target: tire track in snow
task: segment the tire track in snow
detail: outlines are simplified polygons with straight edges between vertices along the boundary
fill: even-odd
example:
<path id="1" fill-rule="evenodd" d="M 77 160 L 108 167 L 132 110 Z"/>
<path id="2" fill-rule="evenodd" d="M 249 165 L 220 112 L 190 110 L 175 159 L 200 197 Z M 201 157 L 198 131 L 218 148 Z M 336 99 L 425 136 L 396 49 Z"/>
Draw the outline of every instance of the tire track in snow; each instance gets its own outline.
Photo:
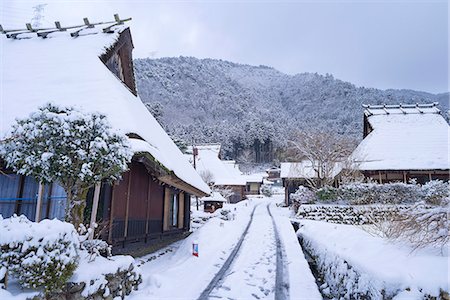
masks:
<path id="1" fill-rule="evenodd" d="M 267 210 L 272 220 L 274 232 L 275 232 L 276 247 L 277 247 L 276 254 L 277 252 L 276 259 L 276 268 L 275 291 L 275 300 L 282 300 L 289 299 L 289 280 L 288 271 L 285 267 L 283 261 L 285 261 L 285 251 L 282 244 L 275 220 L 269 208 L 270 202 L 267 206 Z"/>
<path id="2" fill-rule="evenodd" d="M 256 209 L 259 204 L 254 207 L 254 208 L 251 214 L 250 219 L 244 231 L 242 236 L 239 240 L 235 247 L 221 268 L 213 278 L 206 288 L 199 296 L 198 300 L 205 300 L 209 299 L 210 294 L 217 285 L 224 277 L 227 272 L 240 249 L 243 242 L 247 234 L 251 224 L 253 221 L 254 214 Z"/>

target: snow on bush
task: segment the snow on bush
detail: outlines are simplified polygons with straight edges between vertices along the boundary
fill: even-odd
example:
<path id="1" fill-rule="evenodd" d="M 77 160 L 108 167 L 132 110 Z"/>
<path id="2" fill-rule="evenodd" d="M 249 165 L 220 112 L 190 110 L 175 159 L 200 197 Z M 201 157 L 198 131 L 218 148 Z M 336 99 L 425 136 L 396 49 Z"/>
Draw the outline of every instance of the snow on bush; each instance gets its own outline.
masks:
<path id="1" fill-rule="evenodd" d="M 78 252 L 79 244 L 77 234 L 72 225 L 58 220 L 44 220 L 39 223 L 31 222 L 24 216 L 14 216 L 7 219 L 0 220 L 0 264 L 2 268 L 1 275 L 6 275 L 6 271 L 16 278 L 22 286 L 35 289 L 43 288 L 45 293 L 61 289 L 66 282 L 71 276 L 77 265 L 79 260 L 79 256 Z"/>
<path id="2" fill-rule="evenodd" d="M 315 193 L 311 190 L 310 189 L 303 186 L 299 186 L 295 193 L 290 193 L 290 197 L 292 201 L 292 206 L 295 212 L 296 212 L 301 205 L 302 204 L 310 204 L 315 202 L 316 198 Z"/>
<path id="3" fill-rule="evenodd" d="M 132 152 L 125 135 L 114 132 L 104 115 L 97 113 L 87 113 L 79 111 L 71 107 L 59 107 L 52 104 L 48 104 L 39 108 L 39 110 L 30 114 L 28 118 L 18 120 L 5 140 L 0 143 L 0 155 L 5 161 L 7 165 L 17 173 L 33 177 L 44 183 L 57 182 L 63 187 L 67 195 L 68 205 L 66 213 L 67 219 L 77 227 L 83 220 L 83 215 L 87 191 L 97 183 L 103 181 L 111 181 L 119 179 L 122 173 L 127 170 L 132 156 Z"/>
<path id="4" fill-rule="evenodd" d="M 434 205 L 438 204 L 443 199 L 449 196 L 450 187 L 449 183 L 438 180 L 433 180 L 423 185 L 419 185 L 414 180 L 407 184 L 398 182 L 388 183 L 384 184 L 356 182 L 344 184 L 337 188 L 331 187 L 324 187 L 316 192 L 317 199 L 322 202 L 338 202 L 356 205 L 375 204 L 413 204 L 421 201 L 425 201 L 429 204 Z"/>
<path id="5" fill-rule="evenodd" d="M 443 201 L 447 201 L 443 199 L 450 197 L 450 185 L 448 182 L 444 182 L 440 180 L 434 180 L 428 182 L 422 186 L 422 193 L 426 202 L 433 205 L 441 205 Z"/>
<path id="6" fill-rule="evenodd" d="M 262 185 L 261 188 L 261 192 L 264 196 L 269 197 L 271 197 L 273 195 L 273 191 L 271 186 L 269 185 Z"/>
<path id="7" fill-rule="evenodd" d="M 394 183 L 381 184 L 371 183 L 352 183 L 344 185 L 337 189 L 338 193 L 338 197 L 342 200 L 348 201 L 349 204 L 371 204 L 375 203 L 392 204 L 396 204 L 413 203 L 420 200 L 422 196 L 421 187 L 416 184 Z"/>

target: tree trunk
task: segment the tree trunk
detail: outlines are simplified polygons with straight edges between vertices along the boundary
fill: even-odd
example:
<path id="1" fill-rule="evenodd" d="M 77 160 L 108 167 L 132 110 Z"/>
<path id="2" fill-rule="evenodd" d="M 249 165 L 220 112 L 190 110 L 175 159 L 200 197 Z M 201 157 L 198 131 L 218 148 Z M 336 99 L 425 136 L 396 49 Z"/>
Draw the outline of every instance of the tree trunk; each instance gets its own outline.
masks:
<path id="1" fill-rule="evenodd" d="M 86 205 L 86 200 L 88 189 L 84 189 L 71 193 L 67 193 L 67 200 L 68 210 L 66 216 L 66 221 L 74 225 L 75 229 L 79 229 L 78 228 L 80 224 L 84 223 L 84 212 Z"/>

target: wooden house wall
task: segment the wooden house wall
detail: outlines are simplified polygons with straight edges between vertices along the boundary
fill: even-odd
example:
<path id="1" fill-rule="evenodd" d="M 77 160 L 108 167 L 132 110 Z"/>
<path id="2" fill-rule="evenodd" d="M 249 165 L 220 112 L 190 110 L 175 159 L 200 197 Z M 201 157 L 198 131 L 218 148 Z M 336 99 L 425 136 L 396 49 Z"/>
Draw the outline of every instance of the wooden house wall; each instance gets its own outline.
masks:
<path id="1" fill-rule="evenodd" d="M 378 171 L 363 171 L 364 176 L 373 180 L 378 183 L 401 182 L 408 183 L 411 179 L 415 179 L 419 184 L 423 184 L 427 182 L 432 180 L 436 180 L 449 181 L 449 170 L 406 170 L 402 171 L 384 170 L 380 170 Z"/>
<path id="2" fill-rule="evenodd" d="M 246 188 L 245 194 L 248 195 L 259 195 L 260 193 L 261 183 L 259 182 L 249 182 L 251 183 L 247 183 Z"/>
<path id="3" fill-rule="evenodd" d="M 245 192 L 246 186 L 244 185 L 240 186 L 242 185 L 237 186 L 233 185 L 234 186 L 220 186 L 223 188 L 232 190 L 233 194 L 229 198 L 230 203 L 236 203 L 241 201 L 245 199 Z"/>
<path id="4" fill-rule="evenodd" d="M 139 241 L 146 242 L 153 240 L 159 240 L 165 236 L 180 232 L 189 229 L 190 215 L 190 195 L 167 185 L 163 186 L 150 174 L 145 166 L 139 162 L 133 161 L 128 172 L 124 173 L 120 182 L 113 186 L 112 199 L 111 204 L 112 210 L 110 220 L 110 227 L 109 242 L 114 245 L 121 244 L 126 247 L 126 243 Z M 178 198 L 176 205 L 178 212 L 175 217 L 173 214 L 173 206 L 171 206 L 171 195 L 176 194 Z M 176 218 L 176 226 L 172 226 L 171 222 L 173 218 Z"/>

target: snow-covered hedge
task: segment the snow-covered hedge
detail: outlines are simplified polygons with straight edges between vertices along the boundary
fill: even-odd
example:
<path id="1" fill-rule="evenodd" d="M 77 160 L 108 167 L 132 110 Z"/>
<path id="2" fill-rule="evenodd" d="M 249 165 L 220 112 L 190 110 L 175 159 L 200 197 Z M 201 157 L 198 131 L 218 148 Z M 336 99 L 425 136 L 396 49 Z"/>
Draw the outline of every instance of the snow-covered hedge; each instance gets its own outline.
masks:
<path id="1" fill-rule="evenodd" d="M 375 204 L 411 204 L 423 201 L 431 205 L 435 205 L 450 195 L 450 186 L 448 182 L 444 182 L 440 180 L 434 180 L 419 186 L 414 180 L 407 184 L 399 182 L 388 183 L 384 184 L 372 183 L 365 183 L 359 182 L 344 184 L 337 188 L 327 186 L 318 190 L 314 195 L 310 190 L 304 187 L 300 186 L 296 193 L 291 194 L 291 199 L 295 200 L 302 199 L 303 203 L 312 203 L 316 202 L 325 203 L 334 203 L 358 205 Z"/>
<path id="2" fill-rule="evenodd" d="M 44 220 L 39 223 L 31 222 L 24 216 L 14 216 L 10 218 L 0 220 L 0 264 L 3 270 L 0 274 L 6 276 L 6 271 L 14 277 L 18 279 L 19 283 L 24 287 L 36 289 L 42 288 L 47 293 L 61 288 L 71 276 L 77 265 L 79 260 L 79 256 L 78 252 L 79 244 L 76 231 L 72 225 L 58 220 Z"/>
<path id="3" fill-rule="evenodd" d="M 360 205 L 356 206 L 342 205 L 303 205 L 298 208 L 296 216 L 299 218 L 313 220 L 330 222 L 331 223 L 353 225 L 363 225 L 386 221 L 391 217 L 398 214 L 403 211 L 405 211 L 411 206 L 403 205 Z"/>

